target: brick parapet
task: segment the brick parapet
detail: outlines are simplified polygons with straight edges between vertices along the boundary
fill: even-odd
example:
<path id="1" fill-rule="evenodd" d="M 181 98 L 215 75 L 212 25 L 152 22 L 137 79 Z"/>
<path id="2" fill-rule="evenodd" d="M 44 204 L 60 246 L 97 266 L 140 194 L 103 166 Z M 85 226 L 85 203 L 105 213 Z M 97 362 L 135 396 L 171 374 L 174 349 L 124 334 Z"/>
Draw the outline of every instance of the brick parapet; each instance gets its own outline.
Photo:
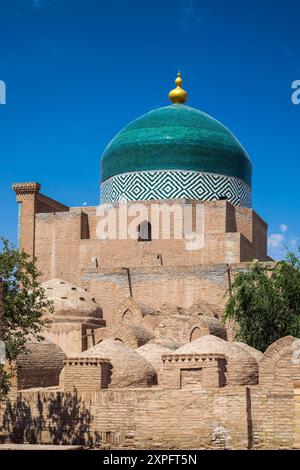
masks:
<path id="1" fill-rule="evenodd" d="M 102 358 L 73 356 L 68 358 L 64 361 L 64 368 L 61 375 L 60 385 L 65 392 L 71 392 L 75 389 L 79 392 L 92 391 L 96 391 L 107 388 L 110 382 L 111 376 L 111 363 L 108 359 Z"/>
<path id="2" fill-rule="evenodd" d="M 164 366 L 171 364 L 174 365 L 174 364 L 179 366 L 183 364 L 185 365 L 188 364 L 192 366 L 196 364 L 201 364 L 202 366 L 206 366 L 211 364 L 220 359 L 225 359 L 225 354 L 200 354 L 194 353 L 192 354 L 162 354 L 162 361 Z"/>
<path id="3" fill-rule="evenodd" d="M 97 366 L 103 364 L 110 364 L 110 360 L 105 358 L 85 357 L 78 356 L 76 357 L 68 357 L 68 358 L 64 360 L 64 365 L 73 366 L 96 365 Z"/>

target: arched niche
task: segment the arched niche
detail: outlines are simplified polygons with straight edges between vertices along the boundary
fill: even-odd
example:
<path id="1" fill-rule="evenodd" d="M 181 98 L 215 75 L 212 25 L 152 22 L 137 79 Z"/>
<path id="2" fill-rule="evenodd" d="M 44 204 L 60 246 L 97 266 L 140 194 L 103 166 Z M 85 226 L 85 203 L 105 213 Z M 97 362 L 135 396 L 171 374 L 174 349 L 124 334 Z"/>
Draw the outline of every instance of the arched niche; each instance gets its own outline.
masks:
<path id="1" fill-rule="evenodd" d="M 146 220 L 145 220 L 139 224 L 137 228 L 138 234 L 138 240 L 139 242 L 146 241 L 151 241 L 152 239 L 152 228 L 150 222 L 149 222 Z"/>

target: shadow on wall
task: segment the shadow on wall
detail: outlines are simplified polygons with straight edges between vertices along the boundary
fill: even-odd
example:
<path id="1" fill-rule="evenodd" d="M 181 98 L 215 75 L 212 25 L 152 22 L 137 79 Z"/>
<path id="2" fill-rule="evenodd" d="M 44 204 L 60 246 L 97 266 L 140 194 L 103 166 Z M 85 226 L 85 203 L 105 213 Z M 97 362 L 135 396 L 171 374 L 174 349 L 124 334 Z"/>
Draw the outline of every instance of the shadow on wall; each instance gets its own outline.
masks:
<path id="1" fill-rule="evenodd" d="M 17 397 L 16 401 L 7 403 L 3 415 L 3 425 L 0 431 L 4 436 L 4 440 L 14 443 L 27 443 L 34 444 L 38 443 L 65 444 L 83 445 L 88 446 L 99 444 L 101 440 L 99 434 L 91 431 L 92 417 L 89 411 L 84 404 L 81 398 L 79 398 L 75 389 L 74 393 L 68 393 L 63 395 L 59 393 L 47 398 L 43 397 L 38 392 L 36 407 L 34 414 L 27 400 L 22 397 Z"/>

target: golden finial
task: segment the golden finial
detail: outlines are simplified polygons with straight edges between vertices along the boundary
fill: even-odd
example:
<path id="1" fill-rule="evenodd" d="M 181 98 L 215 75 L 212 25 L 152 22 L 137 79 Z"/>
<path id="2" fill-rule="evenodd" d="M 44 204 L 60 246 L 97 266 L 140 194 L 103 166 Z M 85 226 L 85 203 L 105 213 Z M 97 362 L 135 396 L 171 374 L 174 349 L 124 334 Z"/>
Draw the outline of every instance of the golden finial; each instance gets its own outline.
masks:
<path id="1" fill-rule="evenodd" d="M 185 90 L 181 88 L 183 82 L 182 80 L 180 71 L 178 71 L 177 77 L 175 80 L 176 88 L 172 89 L 169 94 L 169 100 L 175 104 L 183 104 L 187 101 L 188 97 L 188 95 L 186 91 Z"/>

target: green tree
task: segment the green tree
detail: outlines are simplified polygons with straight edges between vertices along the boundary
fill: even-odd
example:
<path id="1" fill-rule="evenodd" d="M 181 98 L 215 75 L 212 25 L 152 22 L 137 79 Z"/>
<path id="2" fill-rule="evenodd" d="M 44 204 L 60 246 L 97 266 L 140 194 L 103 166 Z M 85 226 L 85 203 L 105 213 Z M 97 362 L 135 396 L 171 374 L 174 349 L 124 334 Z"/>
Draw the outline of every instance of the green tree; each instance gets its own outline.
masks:
<path id="1" fill-rule="evenodd" d="M 42 330 L 49 325 L 49 321 L 45 316 L 53 311 L 53 303 L 46 298 L 45 293 L 38 280 L 40 273 L 37 269 L 35 260 L 23 251 L 14 248 L 7 240 L 1 239 L 0 264 L 0 277 L 3 293 L 0 307 L 2 315 L 2 327 L 1 338 L 5 344 L 7 364 L 13 364 L 17 357 L 26 350 L 26 343 L 30 340 L 35 339 L 39 341 L 43 341 Z M 0 367 L 0 399 L 5 398 L 9 390 L 10 382 L 12 375 L 3 364 Z"/>
<path id="2" fill-rule="evenodd" d="M 273 267 L 257 262 L 252 265 L 249 270 L 237 274 L 232 287 L 232 295 L 227 304 L 225 311 L 225 320 L 233 320 L 238 325 L 236 338 L 259 350 L 265 351 L 268 346 L 279 338 L 289 335 L 300 337 L 300 258 L 294 253 L 289 253 L 286 260 L 278 263 Z"/>

